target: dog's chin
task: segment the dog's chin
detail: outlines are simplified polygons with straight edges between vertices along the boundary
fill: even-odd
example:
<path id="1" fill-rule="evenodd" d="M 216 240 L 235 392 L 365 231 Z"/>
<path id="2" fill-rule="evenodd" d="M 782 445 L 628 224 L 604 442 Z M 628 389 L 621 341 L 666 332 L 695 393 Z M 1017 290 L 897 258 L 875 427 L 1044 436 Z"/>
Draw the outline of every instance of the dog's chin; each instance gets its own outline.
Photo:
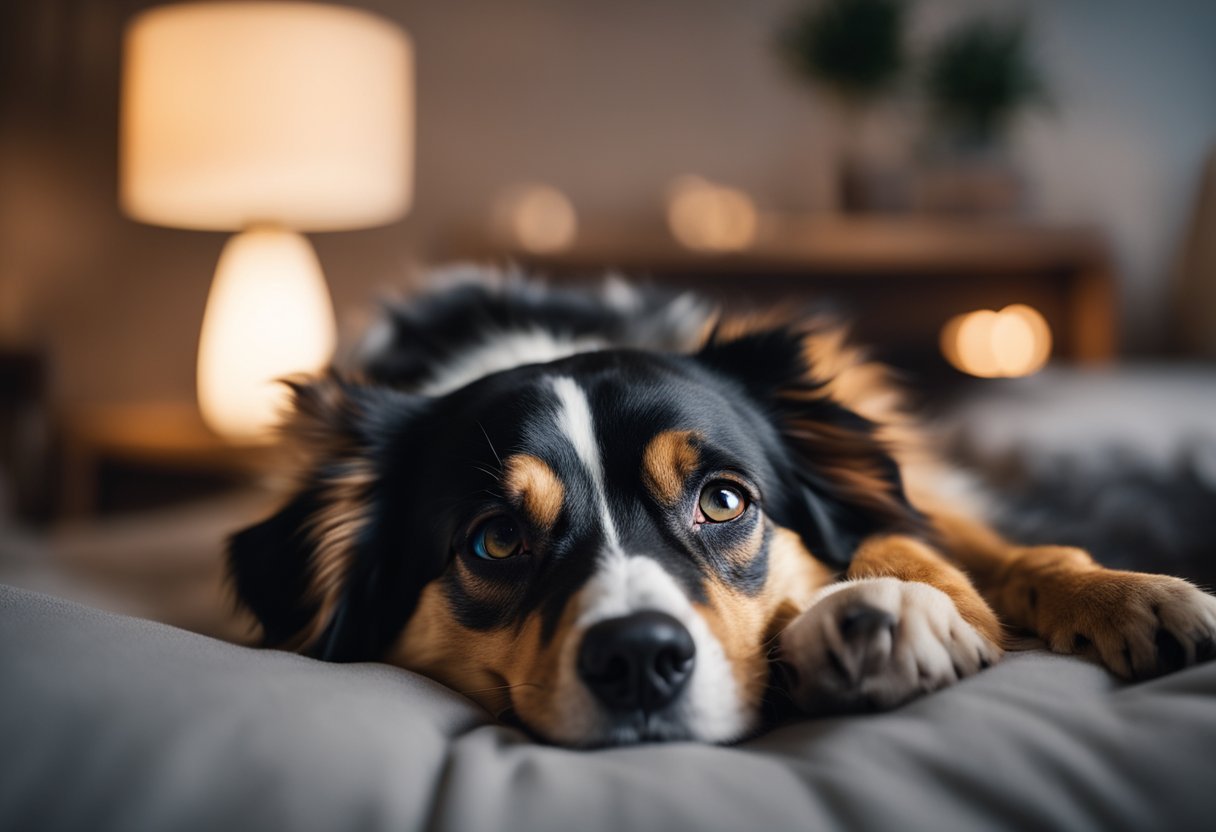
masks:
<path id="1" fill-rule="evenodd" d="M 672 742 L 703 742 L 717 744 L 729 744 L 739 740 L 750 733 L 754 720 L 749 720 L 749 730 L 715 731 L 703 726 L 699 729 L 677 713 L 662 712 L 649 714 L 635 713 L 622 715 L 599 713 L 591 724 L 567 725 L 550 725 L 544 728 L 522 717 L 513 709 L 499 716 L 500 721 L 524 732 L 534 739 L 548 744 L 565 747 L 589 749 Z"/>
<path id="2" fill-rule="evenodd" d="M 604 746 L 616 746 L 649 743 L 688 741 L 696 739 L 695 734 L 685 725 L 661 716 L 646 716 L 640 715 L 633 719 L 616 721 L 607 731 L 607 735 L 600 744 Z"/>
<path id="3" fill-rule="evenodd" d="M 628 718 L 616 718 L 591 731 L 558 731 L 551 734 L 531 727 L 523 720 L 513 719 L 511 723 L 537 739 L 549 744 L 572 748 L 591 749 L 654 743 L 693 741 L 698 739 L 696 733 L 687 726 L 664 716 L 639 714 Z"/>

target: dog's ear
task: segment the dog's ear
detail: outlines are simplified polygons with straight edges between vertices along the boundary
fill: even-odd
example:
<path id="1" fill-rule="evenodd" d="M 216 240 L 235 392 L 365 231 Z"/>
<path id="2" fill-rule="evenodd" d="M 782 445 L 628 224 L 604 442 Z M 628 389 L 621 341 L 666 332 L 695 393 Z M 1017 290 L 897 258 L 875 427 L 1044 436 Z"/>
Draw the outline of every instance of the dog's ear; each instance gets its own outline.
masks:
<path id="1" fill-rule="evenodd" d="M 239 601 L 252 611 L 262 626 L 265 645 L 299 650 L 326 659 L 364 658 L 367 634 L 358 633 L 357 617 L 350 609 L 362 572 L 375 567 L 367 550 L 374 536 L 376 487 L 379 477 L 376 460 L 422 406 L 422 398 L 383 387 L 362 385 L 330 377 L 310 382 L 292 383 L 293 411 L 284 428 L 285 442 L 304 457 L 296 493 L 271 517 L 230 537 L 228 552 L 229 573 Z"/>
<path id="2" fill-rule="evenodd" d="M 844 347 L 840 329 L 808 325 L 764 324 L 729 329 L 720 326 L 697 355 L 698 361 L 739 384 L 774 425 L 780 446 L 773 461 L 782 482 L 778 493 L 770 495 L 768 509 L 776 521 L 796 531 L 816 557 L 843 568 L 863 539 L 877 533 L 920 531 L 924 521 L 905 496 L 899 467 L 880 435 L 881 425 L 860 415 L 835 396 L 833 391 L 884 384 L 873 364 L 864 364 L 858 355 Z M 879 397 L 884 390 L 853 391 L 860 396 Z"/>

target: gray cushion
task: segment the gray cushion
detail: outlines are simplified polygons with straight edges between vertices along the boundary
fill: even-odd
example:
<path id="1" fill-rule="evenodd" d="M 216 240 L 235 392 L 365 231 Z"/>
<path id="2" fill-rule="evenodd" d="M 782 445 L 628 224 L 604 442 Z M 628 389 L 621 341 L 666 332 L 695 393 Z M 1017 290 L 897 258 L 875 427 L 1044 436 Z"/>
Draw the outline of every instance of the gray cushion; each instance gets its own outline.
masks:
<path id="1" fill-rule="evenodd" d="M 396 830 L 429 827 L 454 830 L 789 829 L 1129 829 L 1211 829 L 1216 808 L 1216 663 L 1136 686 L 1121 686 L 1096 666 L 1041 653 L 1020 654 L 962 684 L 887 714 L 797 722 L 732 748 L 677 744 L 580 752 L 542 746 L 492 722 L 464 698 L 410 672 L 379 665 L 331 665 L 284 653 L 246 649 L 147 621 L 103 613 L 36 594 L 0 587 L 0 829 L 175 830 L 201 829 Z"/>

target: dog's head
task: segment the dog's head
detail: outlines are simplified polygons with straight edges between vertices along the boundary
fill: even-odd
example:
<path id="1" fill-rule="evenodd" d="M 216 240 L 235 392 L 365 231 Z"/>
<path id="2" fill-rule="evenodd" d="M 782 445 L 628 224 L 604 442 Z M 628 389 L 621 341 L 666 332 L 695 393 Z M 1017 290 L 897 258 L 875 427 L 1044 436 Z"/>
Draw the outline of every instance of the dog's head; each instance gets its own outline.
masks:
<path id="1" fill-rule="evenodd" d="M 590 745 L 662 739 L 733 740 L 755 729 L 768 679 L 769 643 L 869 533 L 915 524 L 894 463 L 869 422 L 838 402 L 808 357 L 808 333 L 778 326 L 728 338 L 719 334 L 693 356 L 610 349 L 498 372 L 438 398 L 328 379 L 297 387 L 293 431 L 314 457 L 297 494 L 278 514 L 232 538 L 231 566 L 238 594 L 262 623 L 266 641 L 335 660 L 386 660 L 434 677 L 555 743 Z"/>

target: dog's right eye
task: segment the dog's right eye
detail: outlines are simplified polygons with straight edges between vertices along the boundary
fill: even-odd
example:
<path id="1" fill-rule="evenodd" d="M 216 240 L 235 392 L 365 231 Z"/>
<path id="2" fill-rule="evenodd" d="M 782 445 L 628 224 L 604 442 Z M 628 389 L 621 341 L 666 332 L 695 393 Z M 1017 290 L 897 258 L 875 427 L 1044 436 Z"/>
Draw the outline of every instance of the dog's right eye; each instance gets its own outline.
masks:
<path id="1" fill-rule="evenodd" d="M 471 552 L 479 558 L 487 560 L 500 560 L 515 556 L 523 551 L 523 538 L 519 528 L 511 519 L 505 516 L 496 516 L 483 521 L 475 530 L 471 538 Z"/>

